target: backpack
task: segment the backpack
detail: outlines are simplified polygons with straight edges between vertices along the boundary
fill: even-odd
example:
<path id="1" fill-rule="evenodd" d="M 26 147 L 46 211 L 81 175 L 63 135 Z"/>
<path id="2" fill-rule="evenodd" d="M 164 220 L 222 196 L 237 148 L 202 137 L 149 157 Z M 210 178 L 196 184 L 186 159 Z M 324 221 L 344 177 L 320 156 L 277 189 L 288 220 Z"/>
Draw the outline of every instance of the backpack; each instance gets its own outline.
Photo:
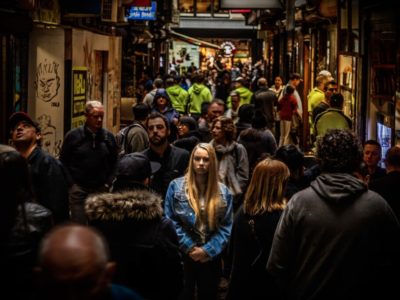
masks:
<path id="1" fill-rule="evenodd" d="M 134 122 L 131 124 L 123 128 L 117 133 L 115 137 L 118 148 L 118 156 L 121 157 L 126 154 L 126 138 L 131 128 L 136 127 L 143 127 L 142 125 L 136 122 Z"/>

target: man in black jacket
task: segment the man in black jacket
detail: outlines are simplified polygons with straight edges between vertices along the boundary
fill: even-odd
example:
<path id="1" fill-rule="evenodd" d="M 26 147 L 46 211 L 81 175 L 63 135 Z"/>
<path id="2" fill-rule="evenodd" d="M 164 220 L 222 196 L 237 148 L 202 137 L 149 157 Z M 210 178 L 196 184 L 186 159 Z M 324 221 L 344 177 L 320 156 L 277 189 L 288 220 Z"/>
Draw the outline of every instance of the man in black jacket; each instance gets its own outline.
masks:
<path id="1" fill-rule="evenodd" d="M 85 112 L 86 120 L 83 126 L 73 129 L 66 134 L 60 154 L 60 159 L 63 163 L 69 176 L 71 186 L 69 192 L 69 196 L 71 215 L 72 220 L 79 223 L 86 223 L 86 218 L 84 208 L 86 198 L 89 194 L 107 191 L 111 185 L 118 153 L 118 148 L 113 134 L 103 128 L 104 108 L 102 104 L 98 101 L 90 101 L 86 103 Z"/>
<path id="2" fill-rule="evenodd" d="M 259 88 L 253 95 L 253 99 L 255 107 L 255 109 L 261 111 L 261 112 L 265 119 L 267 124 L 267 128 L 271 130 L 274 134 L 275 130 L 274 125 L 275 122 L 274 117 L 274 106 L 277 102 L 277 98 L 274 92 L 270 90 L 268 86 L 267 81 L 264 77 L 258 78 L 257 84 Z"/>
<path id="3" fill-rule="evenodd" d="M 170 182 L 174 179 L 183 175 L 188 165 L 189 159 L 189 152 L 183 149 L 171 145 L 168 141 L 168 137 L 170 133 L 169 122 L 162 114 L 153 111 L 148 118 L 146 125 L 148 131 L 150 144 L 149 148 L 142 152 L 150 161 L 154 161 L 161 164 L 160 170 L 154 174 L 154 178 L 149 186 L 153 189 L 163 197 L 164 197 Z"/>
<path id="4" fill-rule="evenodd" d="M 386 167 L 387 174 L 381 177 L 376 179 L 369 182 L 369 188 L 374 191 L 380 194 L 389 204 L 395 213 L 398 219 L 400 220 L 400 199 L 398 195 L 398 186 L 400 182 L 400 146 L 392 146 L 386 153 L 386 157 L 384 162 Z"/>
<path id="5" fill-rule="evenodd" d="M 181 291 L 183 284 L 182 258 L 180 253 L 178 239 L 173 222 L 163 215 L 162 198 L 149 189 L 150 179 L 152 175 L 160 169 L 161 165 L 156 162 L 152 162 L 142 153 L 137 152 L 124 155 L 117 164 L 116 175 L 112 192 L 93 195 L 89 197 L 86 203 L 86 212 L 89 224 L 102 232 L 110 245 L 111 258 L 117 262 L 114 283 L 124 284 L 138 292 L 146 299 L 177 299 Z"/>
<path id="6" fill-rule="evenodd" d="M 30 171 L 33 191 L 36 201 L 46 207 L 52 212 L 55 223 L 60 223 L 69 219 L 68 190 L 67 179 L 62 164 L 52 156 L 41 148 L 41 141 L 42 139 L 41 130 L 38 123 L 33 120 L 26 112 L 17 112 L 10 117 L 9 122 L 13 144 L 17 151 L 28 160 L 30 167 Z"/>

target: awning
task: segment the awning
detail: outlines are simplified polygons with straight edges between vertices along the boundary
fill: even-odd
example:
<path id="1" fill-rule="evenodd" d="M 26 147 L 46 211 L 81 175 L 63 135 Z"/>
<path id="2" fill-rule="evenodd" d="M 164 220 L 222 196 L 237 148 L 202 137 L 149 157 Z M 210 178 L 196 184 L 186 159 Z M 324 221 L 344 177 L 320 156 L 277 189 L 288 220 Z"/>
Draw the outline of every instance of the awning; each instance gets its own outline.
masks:
<path id="1" fill-rule="evenodd" d="M 176 32 L 172 30 L 169 30 L 168 32 L 170 36 L 171 36 L 177 39 L 184 41 L 188 43 L 202 47 L 218 49 L 220 49 L 222 48 L 218 45 L 213 44 L 199 39 L 195 38 Z"/>

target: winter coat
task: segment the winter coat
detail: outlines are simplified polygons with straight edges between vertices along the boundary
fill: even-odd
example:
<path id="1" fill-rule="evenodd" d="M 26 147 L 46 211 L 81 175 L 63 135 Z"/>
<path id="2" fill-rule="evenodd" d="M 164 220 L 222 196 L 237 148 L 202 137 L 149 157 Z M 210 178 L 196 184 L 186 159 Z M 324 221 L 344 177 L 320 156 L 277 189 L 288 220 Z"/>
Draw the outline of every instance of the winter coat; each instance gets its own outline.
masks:
<path id="1" fill-rule="evenodd" d="M 94 195 L 88 198 L 86 202 L 86 213 L 90 224 L 100 230 L 104 235 L 110 246 L 111 257 L 117 264 L 117 269 L 114 278 L 115 282 L 130 287 L 147 299 L 177 299 L 183 284 L 182 262 L 178 244 L 178 240 L 173 223 L 163 216 L 162 199 L 156 194 L 144 189 L 128 191 L 123 191 L 119 193 L 109 193 Z"/>
<path id="2" fill-rule="evenodd" d="M 36 147 L 29 156 L 28 159 L 32 181 L 32 186 L 36 201 L 48 209 L 52 212 L 55 223 L 61 223 L 69 219 L 68 180 L 62 163 L 46 152 L 39 147 Z"/>
<path id="3" fill-rule="evenodd" d="M 202 103 L 207 102 L 211 102 L 212 98 L 212 95 L 210 89 L 208 88 L 203 84 L 194 83 L 189 89 L 188 91 L 189 95 L 189 103 L 190 107 L 189 111 L 191 114 L 195 114 L 200 115 L 201 113 L 201 107 Z"/>
<path id="4" fill-rule="evenodd" d="M 226 299 L 232 300 L 233 299 L 279 299 L 279 291 L 272 278 L 267 272 L 265 267 L 268 259 L 275 230 L 279 220 L 282 211 L 267 212 L 263 214 L 254 216 L 250 216 L 244 213 L 243 206 L 238 210 L 235 216 L 228 248 L 229 257 L 232 262 L 231 269 L 230 283 Z M 254 231 L 253 233 L 250 223 L 251 219 L 254 223 Z"/>
<path id="5" fill-rule="evenodd" d="M 192 151 L 196 145 L 200 142 L 201 138 L 200 134 L 199 134 L 198 130 L 192 130 L 185 136 L 179 138 L 173 142 L 174 147 L 175 146 L 186 150 L 191 154 Z"/>
<path id="6" fill-rule="evenodd" d="M 33 281 L 34 276 L 33 272 L 33 268 L 36 264 L 38 252 L 39 244 L 42 238 L 46 235 L 53 225 L 53 217 L 51 211 L 39 204 L 32 202 L 26 202 L 18 208 L 18 212 L 16 217 L 16 221 L 13 227 L 10 235 L 7 241 L 2 241 L 5 248 L 0 249 L 0 269 L 3 275 L 0 285 L 2 292 L 9 295 L 9 299 L 29 299 L 34 290 Z"/>
<path id="7" fill-rule="evenodd" d="M 101 188 L 106 184 L 111 185 L 118 155 L 118 147 L 116 143 L 114 135 L 110 132 L 103 128 L 96 133 L 92 133 L 85 125 L 80 127 L 73 129 L 66 134 L 60 154 L 60 160 L 63 164 L 72 184 L 77 184 L 86 188 Z"/>
<path id="8" fill-rule="evenodd" d="M 165 215 L 173 221 L 175 225 L 179 240 L 180 248 L 183 253 L 188 254 L 193 247 L 200 245 L 210 258 L 214 258 L 220 254 L 227 244 L 230 237 L 233 218 L 232 207 L 232 196 L 227 187 L 220 182 L 219 185 L 221 204 L 218 213 L 218 228 L 212 231 L 206 225 L 206 231 L 204 241 L 201 235 L 197 232 L 195 224 L 196 219 L 195 214 L 188 201 L 186 190 L 186 182 L 185 177 L 180 177 L 171 182 L 167 191 L 165 202 Z"/>
<path id="9" fill-rule="evenodd" d="M 272 156 L 276 153 L 277 146 L 275 138 L 270 130 L 263 130 L 251 128 L 247 128 L 241 132 L 238 138 L 238 143 L 242 144 L 245 148 L 247 153 L 249 165 L 249 169 L 250 179 L 252 173 L 260 158 L 264 154 L 268 154 Z"/>
<path id="10" fill-rule="evenodd" d="M 273 129 L 274 125 L 274 106 L 277 101 L 277 98 L 274 92 L 268 89 L 268 87 L 263 87 L 253 94 L 254 104 L 256 110 L 260 110 L 265 119 L 266 120 L 268 129 Z"/>
<path id="11" fill-rule="evenodd" d="M 353 299 L 398 299 L 400 296 L 397 290 L 392 290 L 397 287 L 399 278 L 399 242 L 400 226 L 392 210 L 385 200 L 375 192 L 369 191 L 364 183 L 350 174 L 338 173 L 330 174 L 324 173 L 312 182 L 310 187 L 295 194 L 291 199 L 282 215 L 275 234 L 267 268 L 285 293 L 288 299 Z M 396 292 L 391 297 L 387 296 L 392 292 Z"/>

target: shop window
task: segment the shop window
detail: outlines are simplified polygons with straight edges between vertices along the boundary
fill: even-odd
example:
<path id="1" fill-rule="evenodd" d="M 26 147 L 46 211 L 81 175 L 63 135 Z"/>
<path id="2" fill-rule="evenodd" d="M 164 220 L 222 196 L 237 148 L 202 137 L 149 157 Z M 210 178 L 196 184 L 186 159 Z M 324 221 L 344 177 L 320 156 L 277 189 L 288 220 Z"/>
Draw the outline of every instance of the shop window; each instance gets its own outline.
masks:
<path id="1" fill-rule="evenodd" d="M 344 52 L 359 53 L 360 40 L 359 21 L 359 0 L 342 0 L 340 8 L 340 33 L 339 37 L 340 51 Z"/>
<path id="2" fill-rule="evenodd" d="M 228 16 L 230 11 L 220 10 L 220 9 L 218 0 L 179 0 L 179 9 L 181 14 L 189 16 L 203 16 L 207 17 L 212 16 L 218 17 L 223 16 Z"/>
<path id="3" fill-rule="evenodd" d="M 357 63 L 357 59 L 355 56 L 345 55 L 340 55 L 339 58 L 339 78 L 338 78 L 340 90 L 344 98 L 343 110 L 346 115 L 353 119 L 353 123 L 355 117 L 356 93 L 355 84 L 356 86 Z"/>
<path id="4" fill-rule="evenodd" d="M 181 13 L 189 13 L 193 14 L 194 12 L 194 0 L 179 0 L 179 4 L 178 6 Z"/>

